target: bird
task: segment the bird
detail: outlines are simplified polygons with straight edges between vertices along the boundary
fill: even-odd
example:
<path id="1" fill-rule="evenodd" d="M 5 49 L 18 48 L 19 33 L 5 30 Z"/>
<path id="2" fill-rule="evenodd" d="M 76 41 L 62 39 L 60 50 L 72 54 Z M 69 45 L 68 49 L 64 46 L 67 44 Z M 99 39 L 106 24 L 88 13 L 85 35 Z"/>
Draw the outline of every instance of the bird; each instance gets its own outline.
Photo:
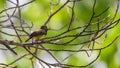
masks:
<path id="1" fill-rule="evenodd" d="M 44 26 L 40 26 L 42 27 L 37 31 L 32 32 L 29 36 L 29 38 L 24 42 L 30 41 L 28 40 L 32 39 L 36 41 L 40 41 L 44 39 L 47 34 L 48 29 L 47 26 L 43 25 Z"/>

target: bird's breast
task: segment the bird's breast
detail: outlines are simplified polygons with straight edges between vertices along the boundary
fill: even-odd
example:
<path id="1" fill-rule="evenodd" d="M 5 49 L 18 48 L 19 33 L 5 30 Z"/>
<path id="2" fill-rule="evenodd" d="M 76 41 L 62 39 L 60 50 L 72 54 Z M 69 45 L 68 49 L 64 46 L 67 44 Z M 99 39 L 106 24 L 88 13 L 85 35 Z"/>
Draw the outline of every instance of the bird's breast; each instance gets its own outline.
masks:
<path id="1" fill-rule="evenodd" d="M 32 38 L 35 39 L 33 40 L 39 41 L 44 39 L 45 37 L 45 35 L 39 35 Z"/>

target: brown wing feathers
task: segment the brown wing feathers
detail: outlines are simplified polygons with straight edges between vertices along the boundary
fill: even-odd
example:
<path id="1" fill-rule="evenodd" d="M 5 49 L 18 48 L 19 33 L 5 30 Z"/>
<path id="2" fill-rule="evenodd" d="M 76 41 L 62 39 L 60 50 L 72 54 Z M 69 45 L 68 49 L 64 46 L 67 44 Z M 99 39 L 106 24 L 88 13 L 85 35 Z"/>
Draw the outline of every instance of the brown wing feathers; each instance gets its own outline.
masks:
<path id="1" fill-rule="evenodd" d="M 46 35 L 47 33 L 47 27 L 46 26 L 42 26 L 42 27 L 39 31 L 35 31 L 32 33 L 31 33 L 29 37 L 25 42 L 29 41 L 30 39 L 36 36 L 36 37 L 42 35 Z"/>

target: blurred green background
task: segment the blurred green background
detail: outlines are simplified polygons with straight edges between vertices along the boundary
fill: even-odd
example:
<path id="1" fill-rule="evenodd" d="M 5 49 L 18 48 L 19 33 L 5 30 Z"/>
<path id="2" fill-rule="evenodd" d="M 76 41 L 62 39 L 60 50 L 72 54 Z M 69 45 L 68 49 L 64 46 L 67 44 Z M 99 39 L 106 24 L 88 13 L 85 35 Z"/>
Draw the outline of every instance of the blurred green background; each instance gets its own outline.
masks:
<path id="1" fill-rule="evenodd" d="M 44 23 L 47 19 L 50 13 L 50 1 L 52 1 L 53 4 L 55 4 L 59 1 L 58 0 L 36 0 L 36 1 L 22 8 L 21 7 L 22 13 L 22 17 L 25 21 L 29 22 L 33 22 L 34 26 L 33 25 L 32 31 L 36 30 L 41 27 L 40 26 L 44 24 Z M 86 68 L 120 68 L 120 42 L 118 38 L 111 46 L 103 50 L 98 60 L 91 65 Z M 90 19 L 92 14 L 92 8 L 94 1 L 95 0 L 83 0 L 81 1 L 76 3 L 75 8 L 75 20 L 73 23 L 71 28 L 72 28 L 84 25 L 89 22 Z M 47 25 L 48 27 L 52 29 L 59 29 L 66 25 L 70 20 L 71 13 L 71 9 L 67 6 L 72 6 L 72 3 L 68 3 L 64 8 L 51 18 L 50 24 L 49 22 Z M 95 13 L 96 15 L 100 13 L 107 8 L 110 7 L 108 11 L 106 12 L 101 16 L 100 17 L 101 20 L 109 15 L 109 18 L 112 18 L 114 15 L 116 9 L 117 1 L 118 0 L 97 0 L 97 2 L 95 8 Z M 95 56 L 99 53 L 97 52 L 93 52 L 90 57 L 87 57 L 86 53 L 85 52 L 81 52 L 79 53 L 78 53 L 73 56 L 72 56 L 66 61 L 64 63 L 75 65 L 85 65 L 95 58 Z M 120 24 L 116 24 L 118 25 L 111 29 L 105 33 L 105 35 L 104 35 L 97 40 L 99 42 L 103 44 L 95 44 L 96 47 L 103 47 L 110 43 L 120 32 Z M 46 48 L 57 49 L 78 49 L 82 46 L 81 45 L 77 46 L 58 46 L 51 44 L 46 44 L 44 45 Z M 18 68 L 27 68 L 25 67 L 31 68 L 31 64 L 29 60 L 25 59 L 23 59 L 16 63 L 17 66 L 18 64 Z M 71 54 L 73 53 L 65 52 L 54 52 L 54 55 L 57 56 L 58 59 L 61 60 L 66 56 Z M 47 37 L 54 36 L 65 31 L 65 29 L 60 29 L 62 30 L 53 31 L 55 30 L 49 30 L 47 36 Z M 9 55 L 9 57 L 5 54 L 4 60 L 0 60 L 0 62 L 3 62 L 8 63 L 15 59 L 13 55 Z M 0 11 L 4 9 L 5 5 L 6 5 L 10 7 L 9 2 L 6 3 L 6 0 L 0 0 Z M 52 12 L 53 12 L 66 2 L 66 0 L 60 0 L 60 3 L 56 6 L 52 6 Z M 75 40 L 73 43 L 78 43 L 81 41 L 88 40 L 88 36 L 84 38 Z M 70 34 L 74 34 L 82 30 L 76 30 L 69 33 Z M 115 19 L 116 20 L 120 18 L 120 13 L 118 13 Z M 72 38 L 67 38 L 65 39 L 64 39 L 60 42 L 66 42 L 64 41 L 69 40 Z M 24 51 L 19 49 L 17 51 L 21 53 L 20 54 L 24 53 Z M 0 39 L 3 39 L 4 34 L 2 36 L 0 32 Z M 93 30 L 96 29 L 96 25 L 92 27 Z M 101 26 L 105 24 L 106 24 L 106 22 L 102 22 Z M 104 37 L 106 34 L 107 34 L 107 36 L 105 40 Z M 19 0 L 21 4 L 22 3 L 24 2 L 21 0 L 22 1 Z M 42 53 L 40 54 L 45 58 Z M 95 20 L 91 21 L 93 22 L 97 21 Z M 0 26 L 0 30 L 4 30 L 1 28 Z M 15 38 L 11 38 L 9 39 L 13 39 Z M 6 39 L 9 38 L 8 36 Z M 2 15 L 1 13 L 0 16 Z M 3 58 L 2 56 L 1 59 Z M 23 40 L 25 40 L 24 38 Z M 2 53 L 1 55 L 3 55 Z M 15 58 L 17 58 L 16 56 Z M 27 60 L 27 64 L 26 62 Z M 26 1 L 27 3 L 27 0 Z"/>

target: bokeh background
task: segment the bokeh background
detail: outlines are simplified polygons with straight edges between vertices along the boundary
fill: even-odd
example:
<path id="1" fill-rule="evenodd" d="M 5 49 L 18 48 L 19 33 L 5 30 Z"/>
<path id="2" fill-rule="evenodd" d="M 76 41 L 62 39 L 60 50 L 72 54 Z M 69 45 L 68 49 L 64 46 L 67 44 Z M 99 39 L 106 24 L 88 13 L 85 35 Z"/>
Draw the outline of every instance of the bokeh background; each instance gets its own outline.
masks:
<path id="1" fill-rule="evenodd" d="M 53 12 L 61 6 L 67 0 L 60 0 L 59 4 L 54 6 L 50 7 L 50 2 L 54 3 L 52 4 L 57 4 L 59 0 L 37 0 L 28 5 L 21 8 L 22 16 L 23 19 L 30 24 L 33 22 L 33 26 L 32 31 L 39 29 L 41 25 L 45 24 L 44 23 L 47 19 L 51 11 L 52 12 Z M 88 68 L 120 68 L 120 41 L 118 38 L 112 45 L 107 48 L 103 50 L 99 58 L 94 63 L 87 67 Z M 71 10 L 68 7 L 72 5 L 72 3 L 67 4 L 62 10 L 52 17 L 51 21 L 47 24 L 48 27 L 52 29 L 56 29 L 56 31 L 51 30 L 49 31 L 48 32 L 47 37 L 53 36 L 58 34 L 64 31 L 64 29 L 60 30 L 59 29 L 66 25 L 69 22 L 71 14 Z M 72 25 L 72 27 L 75 27 L 84 25 L 89 22 L 90 19 L 92 14 L 92 8 L 94 1 L 95 0 L 83 0 L 77 3 L 76 2 L 75 11 L 75 20 L 76 20 Z M 109 7 L 108 11 L 103 14 L 100 19 L 102 19 L 108 16 L 111 18 L 113 17 L 116 10 L 117 0 L 97 0 L 97 5 L 96 3 L 95 10 L 96 14 L 98 14 L 102 12 L 105 9 Z M 101 36 L 97 41 L 103 44 L 95 44 L 96 47 L 103 47 L 110 43 L 120 32 L 120 25 L 119 23 L 112 29 L 111 29 L 104 34 L 102 38 Z M 77 54 L 73 56 L 63 63 L 66 63 L 74 65 L 82 65 L 86 64 L 92 60 L 97 54 L 97 52 L 93 52 L 91 56 L 89 57 L 83 53 L 82 52 L 79 54 Z M 8 63 L 18 58 L 19 57 L 16 57 L 7 51 L 0 50 L 0 63 Z M 31 63 L 28 59 L 28 57 L 24 58 L 14 64 L 19 66 L 17 67 L 19 68 L 31 68 Z M 47 44 L 43 45 L 47 48 L 56 49 L 76 49 L 80 47 L 78 46 L 68 47 L 62 46 L 55 46 L 51 44 Z M 43 59 L 48 62 L 52 62 L 51 63 L 55 62 L 46 52 L 42 51 L 41 50 L 40 57 Z M 1 11 L 7 7 L 11 7 L 15 5 L 11 4 L 5 0 L 0 0 L 0 11 Z M 18 41 L 18 39 L 14 37 L 8 36 L 1 33 L 0 34 L 0 39 L 14 40 Z M 60 59 L 67 55 L 71 54 L 70 53 L 64 52 L 54 52 L 54 55 L 58 57 Z M 15 33 L 13 30 L 7 29 L 0 27 L 0 31 L 9 32 L 13 34 Z M 21 54 L 27 53 L 21 48 L 16 48 L 17 53 Z M 20 4 L 23 4 L 29 1 L 30 0 L 19 0 Z M 119 11 L 115 19 L 116 20 L 120 18 L 120 13 Z M 89 38 L 84 38 L 77 41 L 76 42 L 87 40 Z M 41 66 L 40 65 L 36 63 L 36 68 L 41 68 Z M 9 15 L 12 11 L 13 10 L 8 10 Z M 78 31 L 77 30 L 76 31 L 69 33 L 72 34 L 73 34 Z M 67 39 L 61 40 L 64 42 L 65 40 L 69 40 L 69 38 Z M 24 37 L 23 40 L 26 40 L 27 37 Z M 12 0 L 10 1 L 16 2 L 16 0 Z M 0 18 L 0 21 L 4 20 L 2 19 L 4 18 Z M 100 25 L 104 25 L 105 24 L 104 22 Z M 5 14 L 0 14 L 0 16 L 4 15 Z M 96 29 L 95 25 L 94 28 L 92 29 Z M 16 12 L 15 14 L 17 15 L 18 13 Z M 107 36 L 105 39 L 104 37 L 107 35 Z M 3 47 L 1 44 L 0 47 Z M 56 68 L 58 67 L 54 67 L 52 68 Z M 15 20 L 16 22 L 18 21 L 16 20 Z M 49 9 L 51 8 L 52 10 Z M 1 22 L 0 25 L 2 24 Z M 28 32 L 30 32 L 29 30 Z"/>

